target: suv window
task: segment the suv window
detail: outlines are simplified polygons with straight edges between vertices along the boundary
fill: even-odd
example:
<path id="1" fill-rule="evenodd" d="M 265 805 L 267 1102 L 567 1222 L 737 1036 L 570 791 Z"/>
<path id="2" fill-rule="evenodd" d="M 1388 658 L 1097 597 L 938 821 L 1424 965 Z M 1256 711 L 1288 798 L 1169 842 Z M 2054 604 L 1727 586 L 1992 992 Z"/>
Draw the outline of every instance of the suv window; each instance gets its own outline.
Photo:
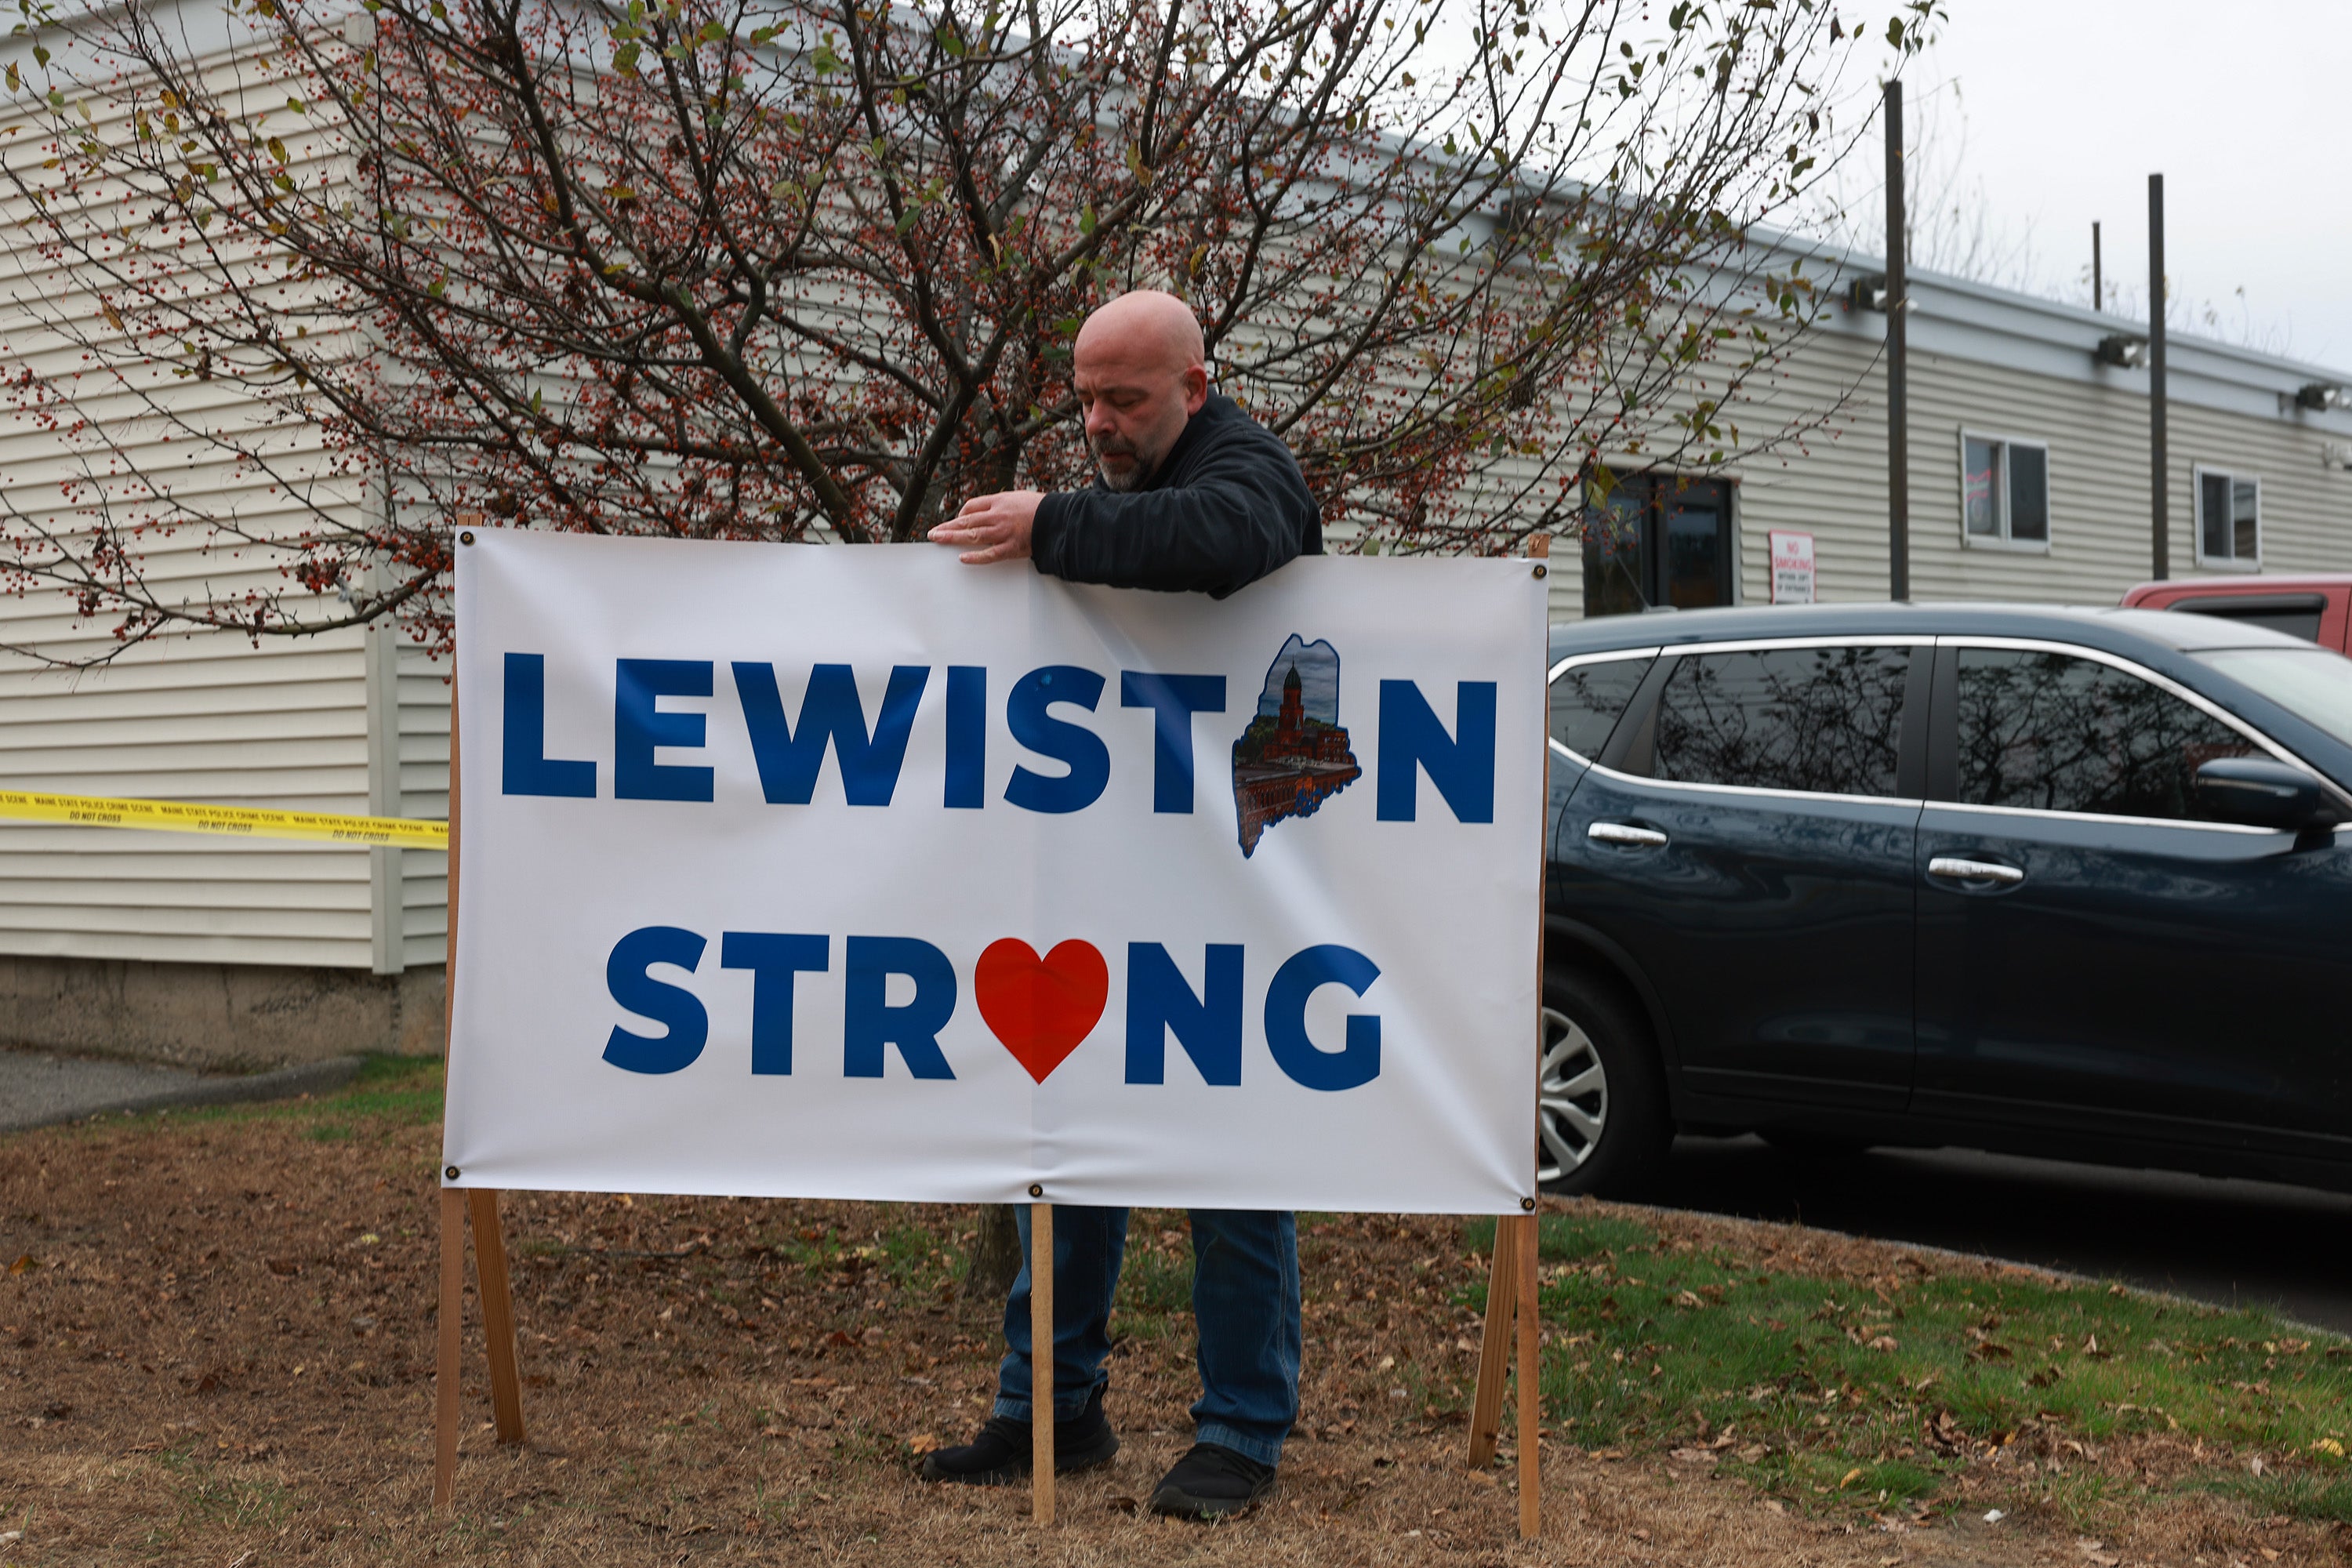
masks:
<path id="1" fill-rule="evenodd" d="M 2251 741 L 2196 707 L 2136 676 L 2096 660 L 2051 652 L 1965 647 L 1957 650 L 1958 796 L 1963 803 L 2154 818 L 2204 819 L 2191 784 L 2197 767 L 2214 758 L 2263 754 Z"/>
<path id="2" fill-rule="evenodd" d="M 1624 710 L 1654 661 L 1654 656 L 1603 660 L 1570 667 L 1549 683 L 1549 734 L 1553 740 L 1588 760 L 1599 758 Z"/>
<path id="3" fill-rule="evenodd" d="M 2319 594 L 2257 595 L 2193 596 L 2178 601 L 2169 608 L 2262 626 L 2312 642 L 2318 641 L 2326 600 Z"/>
<path id="4" fill-rule="evenodd" d="M 1895 794 L 1900 721 L 1912 650 L 1900 645 L 1769 649 L 1680 656 L 1658 699 L 1653 773 L 1660 779 L 1865 795 Z"/>

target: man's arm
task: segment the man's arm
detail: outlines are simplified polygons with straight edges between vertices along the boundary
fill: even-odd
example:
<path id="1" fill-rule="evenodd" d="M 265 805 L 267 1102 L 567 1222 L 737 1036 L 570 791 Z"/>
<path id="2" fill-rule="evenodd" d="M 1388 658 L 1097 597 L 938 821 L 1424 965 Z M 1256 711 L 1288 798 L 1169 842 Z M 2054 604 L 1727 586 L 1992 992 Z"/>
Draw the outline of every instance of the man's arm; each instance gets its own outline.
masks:
<path id="1" fill-rule="evenodd" d="M 1257 443 L 1238 443 L 1213 455 L 1180 487 L 1133 493 L 1094 490 L 1045 495 L 1036 508 L 1029 545 L 1038 569 L 1071 581 L 1166 591 L 1198 591 L 1222 598 L 1265 576 L 1300 554 L 1317 529 L 1317 506 L 1286 452 L 1267 451 Z"/>

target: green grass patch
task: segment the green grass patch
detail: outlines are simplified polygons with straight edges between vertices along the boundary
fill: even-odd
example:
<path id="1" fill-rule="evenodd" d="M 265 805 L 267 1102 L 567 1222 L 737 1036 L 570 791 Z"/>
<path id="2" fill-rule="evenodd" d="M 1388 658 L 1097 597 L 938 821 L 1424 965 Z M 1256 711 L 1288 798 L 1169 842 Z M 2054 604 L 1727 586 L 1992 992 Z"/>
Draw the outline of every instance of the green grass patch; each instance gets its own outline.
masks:
<path id="1" fill-rule="evenodd" d="M 1664 1449 L 1706 1444 L 1726 1468 L 1806 1505 L 1930 1503 L 1993 1449 L 2028 1437 L 2045 1457 L 2037 1493 L 2078 1521 L 2112 1503 L 2115 1486 L 2094 1464 L 2101 1443 L 2162 1431 L 2288 1459 L 2288 1468 L 2225 1482 L 2262 1510 L 2304 1517 L 2342 1519 L 2352 1491 L 2336 1455 L 2352 1430 L 2352 1347 L 2255 1310 L 2206 1309 L 2109 1288 L 1954 1272 L 1855 1282 L 1759 1267 L 1726 1252 L 1667 1239 L 1633 1221 L 1597 1215 L 1544 1216 L 1541 1312 L 1553 1335 L 1541 1374 L 1547 1418 L 1586 1448 Z M 1492 1245 L 1489 1220 L 1465 1226 L 1472 1246 Z M 1484 1285 L 1466 1291 L 1464 1305 L 1483 1310 Z"/>
<path id="2" fill-rule="evenodd" d="M 1188 1245 L 1168 1247 L 1130 1246 L 1125 1255 L 1115 1306 L 1118 1311 L 1142 1314 L 1166 1314 L 1190 1310 L 1194 1263 Z"/>
<path id="3" fill-rule="evenodd" d="M 331 1142 L 376 1137 L 395 1129 L 437 1123 L 443 1115 L 444 1071 L 438 1058 L 380 1055 L 364 1057 L 354 1079 L 338 1091 L 307 1098 L 180 1109 L 147 1113 L 136 1120 L 155 1126 L 221 1125 L 274 1121 L 297 1123 L 311 1140 Z"/>
<path id="4" fill-rule="evenodd" d="M 2205 1483 L 2210 1489 L 2242 1498 L 2251 1512 L 2260 1515 L 2278 1515 L 2352 1523 L 2352 1476 L 2306 1471 L 2256 1475 L 2243 1474 L 2213 1478 Z"/>

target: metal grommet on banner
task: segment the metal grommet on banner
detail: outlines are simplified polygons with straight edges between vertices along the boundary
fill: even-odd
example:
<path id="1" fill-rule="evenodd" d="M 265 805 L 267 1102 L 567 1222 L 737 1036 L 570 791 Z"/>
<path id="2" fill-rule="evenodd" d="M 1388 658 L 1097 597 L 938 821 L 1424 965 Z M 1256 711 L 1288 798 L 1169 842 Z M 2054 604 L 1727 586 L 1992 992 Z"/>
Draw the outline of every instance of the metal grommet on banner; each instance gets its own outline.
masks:
<path id="1" fill-rule="evenodd" d="M 453 1181 L 458 1179 L 461 1173 L 459 1167 L 453 1164 L 445 1168 L 445 1178 Z"/>
<path id="2" fill-rule="evenodd" d="M 1034 1199 L 1043 1199 L 1043 1188 L 1041 1184 L 1033 1184 L 1028 1188 L 1029 1195 Z"/>
<path id="3" fill-rule="evenodd" d="M 1523 1211 L 1531 1212 L 1537 1207 L 1537 1200 L 1531 1196 L 1520 1199 L 1520 1206 Z"/>
<path id="4" fill-rule="evenodd" d="M 1548 568 L 1545 564 L 1538 563 L 1533 568 L 1533 576 L 1538 579 L 1544 579 L 1548 574 Z"/>
<path id="5" fill-rule="evenodd" d="M 475 542 L 475 536 L 472 531 L 464 531 L 459 533 L 458 538 L 460 543 L 464 545 L 472 545 Z"/>

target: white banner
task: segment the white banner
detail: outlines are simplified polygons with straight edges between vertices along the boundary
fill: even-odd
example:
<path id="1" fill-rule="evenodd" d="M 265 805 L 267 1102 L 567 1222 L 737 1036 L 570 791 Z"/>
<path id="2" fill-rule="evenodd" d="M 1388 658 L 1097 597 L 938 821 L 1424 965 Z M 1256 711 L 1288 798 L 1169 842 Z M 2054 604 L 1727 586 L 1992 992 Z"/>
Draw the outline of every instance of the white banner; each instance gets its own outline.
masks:
<path id="1" fill-rule="evenodd" d="M 457 552 L 462 769 L 459 922 L 444 1162 L 463 1186 L 856 1198 L 1494 1213 L 1532 1194 L 1545 699 L 1545 586 L 1526 561 L 1305 558 L 1230 599 L 1067 585 L 1021 563 L 971 569 L 935 545 L 842 548 L 625 540 L 478 530 Z"/>

